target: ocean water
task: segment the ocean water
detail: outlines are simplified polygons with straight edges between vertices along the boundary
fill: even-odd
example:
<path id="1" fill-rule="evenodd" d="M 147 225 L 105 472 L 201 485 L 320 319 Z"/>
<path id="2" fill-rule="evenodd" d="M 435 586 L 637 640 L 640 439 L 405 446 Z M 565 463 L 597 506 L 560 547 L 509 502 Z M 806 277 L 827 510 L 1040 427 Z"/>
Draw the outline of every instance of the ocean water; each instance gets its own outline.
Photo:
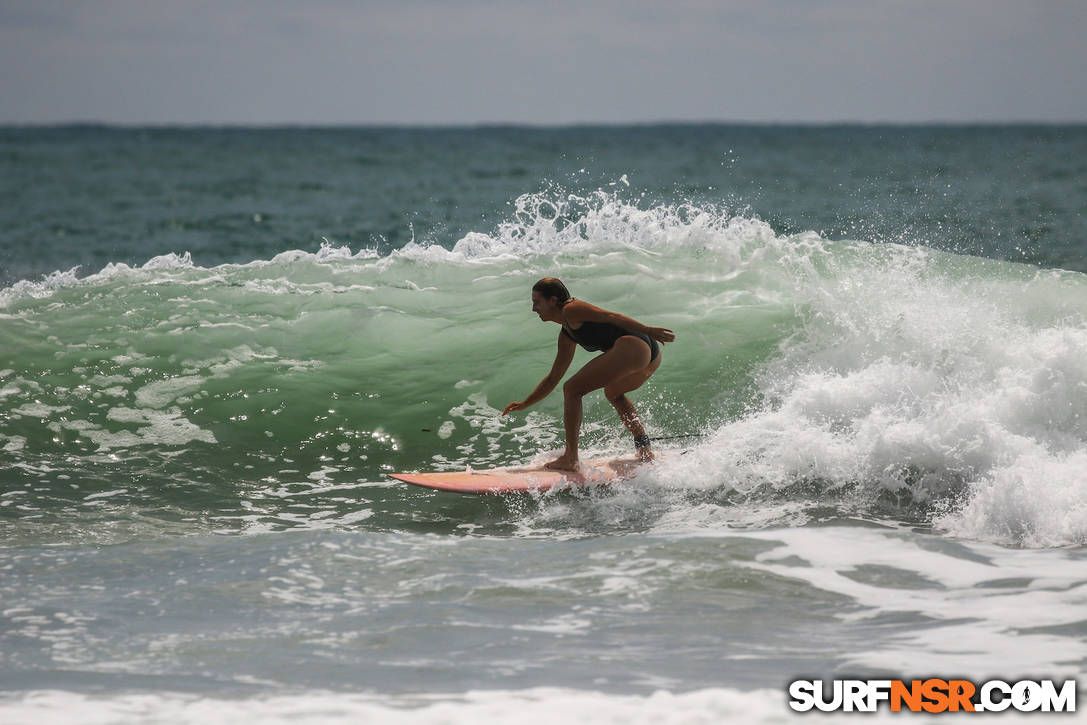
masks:
<path id="1" fill-rule="evenodd" d="M 777 722 L 789 718 L 785 685 L 793 679 L 859 676 L 1082 679 L 1087 654 L 1087 127 L 656 127 L 410 129 L 0 128 L 0 721 L 19 722 L 337 721 L 446 722 L 484 718 L 605 722 Z M 525 396 L 550 369 L 558 328 L 530 313 L 529 288 L 542 275 L 561 276 L 577 297 L 677 332 L 658 373 L 632 397 L 659 446 L 683 451 L 617 487 L 510 497 L 466 497 L 402 486 L 388 472 L 477 468 L 544 460 L 561 447 L 561 394 L 503 419 L 502 407 Z M 591 453 L 625 455 L 633 447 L 607 401 L 588 396 L 582 445 Z"/>

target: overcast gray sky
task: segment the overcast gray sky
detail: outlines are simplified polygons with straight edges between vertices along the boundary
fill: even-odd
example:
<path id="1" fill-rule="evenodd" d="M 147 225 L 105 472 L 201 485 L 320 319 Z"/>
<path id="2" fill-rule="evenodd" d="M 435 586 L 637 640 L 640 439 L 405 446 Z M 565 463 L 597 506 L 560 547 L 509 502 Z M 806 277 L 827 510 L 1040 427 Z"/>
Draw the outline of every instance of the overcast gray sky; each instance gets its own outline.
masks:
<path id="1" fill-rule="evenodd" d="M 130 123 L 541 123 L 683 121 L 1087 121 L 1087 0 L 625 0 L 305 0 L 0 0 L 0 123 L 91 121 Z"/>

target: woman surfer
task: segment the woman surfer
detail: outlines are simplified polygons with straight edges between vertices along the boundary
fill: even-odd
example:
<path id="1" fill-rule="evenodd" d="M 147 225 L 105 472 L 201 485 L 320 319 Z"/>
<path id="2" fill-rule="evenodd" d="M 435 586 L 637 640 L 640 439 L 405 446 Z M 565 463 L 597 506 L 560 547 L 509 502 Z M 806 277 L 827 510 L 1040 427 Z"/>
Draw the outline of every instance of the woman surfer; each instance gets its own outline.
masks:
<path id="1" fill-rule="evenodd" d="M 641 387 L 657 369 L 662 359 L 658 342 L 672 342 L 676 335 L 669 329 L 644 325 L 630 318 L 573 298 L 561 280 L 549 277 L 540 280 L 532 288 L 532 309 L 542 321 L 560 323 L 557 354 L 551 371 L 526 399 L 508 404 L 502 415 L 529 407 L 543 399 L 553 391 L 571 364 L 577 343 L 589 351 L 604 351 L 585 365 L 564 384 L 564 419 L 566 446 L 564 454 L 544 467 L 559 470 L 578 470 L 578 441 L 582 418 L 582 399 L 588 392 L 601 388 L 634 438 L 636 450 L 641 461 L 653 460 L 649 439 L 634 407 L 625 394 Z"/>

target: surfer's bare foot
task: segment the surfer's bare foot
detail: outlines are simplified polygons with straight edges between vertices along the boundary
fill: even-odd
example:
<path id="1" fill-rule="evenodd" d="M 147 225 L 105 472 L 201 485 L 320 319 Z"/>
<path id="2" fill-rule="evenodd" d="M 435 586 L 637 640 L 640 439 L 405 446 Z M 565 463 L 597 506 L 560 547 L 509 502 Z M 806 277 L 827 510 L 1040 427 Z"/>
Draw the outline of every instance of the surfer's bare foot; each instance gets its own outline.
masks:
<path id="1" fill-rule="evenodd" d="M 544 464 L 544 468 L 551 470 L 577 471 L 579 468 L 579 461 L 577 457 L 565 454 L 548 463 Z"/>

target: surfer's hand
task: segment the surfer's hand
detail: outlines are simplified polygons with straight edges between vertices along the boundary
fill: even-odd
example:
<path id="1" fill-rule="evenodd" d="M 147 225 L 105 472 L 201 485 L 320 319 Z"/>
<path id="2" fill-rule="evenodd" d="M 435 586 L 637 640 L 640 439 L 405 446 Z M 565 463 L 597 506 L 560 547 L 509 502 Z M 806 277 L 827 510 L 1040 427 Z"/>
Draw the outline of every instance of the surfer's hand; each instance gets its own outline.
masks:
<path id="1" fill-rule="evenodd" d="M 649 336 L 658 341 L 667 343 L 675 340 L 675 335 L 673 331 L 669 329 L 660 327 L 651 327 L 649 330 Z"/>
<path id="2" fill-rule="evenodd" d="M 522 410 L 528 407 L 523 401 L 516 401 L 508 404 L 504 410 L 501 415 L 504 416 L 512 411 Z"/>

